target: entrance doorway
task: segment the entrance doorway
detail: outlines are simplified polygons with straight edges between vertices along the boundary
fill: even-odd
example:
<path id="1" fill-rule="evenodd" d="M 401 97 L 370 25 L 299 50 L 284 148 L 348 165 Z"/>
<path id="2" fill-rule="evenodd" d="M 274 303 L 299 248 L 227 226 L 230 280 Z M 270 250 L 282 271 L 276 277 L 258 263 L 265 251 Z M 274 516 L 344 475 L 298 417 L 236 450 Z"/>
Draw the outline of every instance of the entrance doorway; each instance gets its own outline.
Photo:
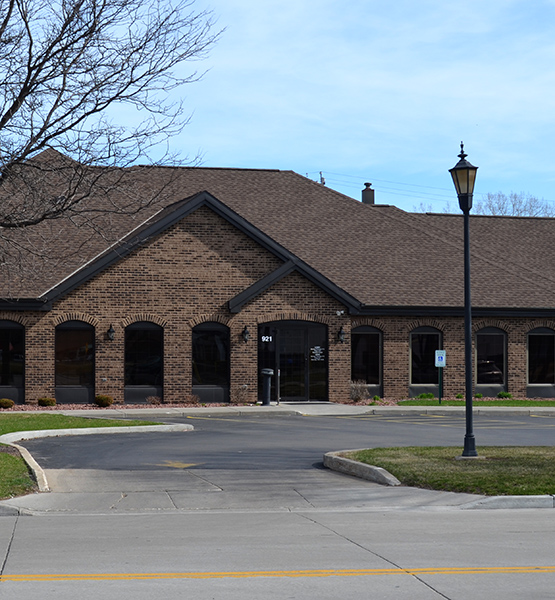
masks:
<path id="1" fill-rule="evenodd" d="M 273 370 L 271 397 L 272 401 L 328 401 L 328 362 L 327 329 L 326 325 L 303 321 L 277 321 L 259 325 L 258 332 L 258 373 L 265 367 Z M 261 380 L 259 386 L 259 396 L 261 393 Z"/>

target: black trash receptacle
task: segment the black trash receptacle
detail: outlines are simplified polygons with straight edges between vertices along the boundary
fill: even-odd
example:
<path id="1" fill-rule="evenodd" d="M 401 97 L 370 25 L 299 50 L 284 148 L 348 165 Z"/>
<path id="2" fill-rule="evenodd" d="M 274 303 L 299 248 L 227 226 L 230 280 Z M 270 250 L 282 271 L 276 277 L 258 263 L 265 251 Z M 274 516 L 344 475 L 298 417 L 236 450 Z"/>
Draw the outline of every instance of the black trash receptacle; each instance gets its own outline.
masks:
<path id="1" fill-rule="evenodd" d="M 262 406 L 270 406 L 271 386 L 271 378 L 274 374 L 274 369 L 265 368 L 261 370 L 262 380 Z"/>

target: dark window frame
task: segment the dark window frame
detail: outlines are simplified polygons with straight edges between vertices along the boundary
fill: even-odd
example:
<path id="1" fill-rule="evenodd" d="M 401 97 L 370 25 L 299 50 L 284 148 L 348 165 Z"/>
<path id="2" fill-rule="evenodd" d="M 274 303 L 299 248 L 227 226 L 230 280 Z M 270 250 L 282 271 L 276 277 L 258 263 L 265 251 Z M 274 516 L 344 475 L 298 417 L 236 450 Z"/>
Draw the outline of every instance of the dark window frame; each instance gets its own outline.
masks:
<path id="1" fill-rule="evenodd" d="M 359 326 L 351 330 L 351 381 L 363 381 L 367 384 L 372 385 L 382 385 L 383 377 L 383 333 L 380 329 L 370 326 Z M 363 342 L 367 342 L 367 338 L 371 336 L 377 338 L 377 351 L 371 354 L 377 358 L 377 365 L 372 365 L 375 367 L 369 370 L 370 361 L 364 361 L 359 355 L 359 353 L 368 352 L 368 348 L 358 348 Z M 360 359 L 360 365 L 355 363 Z M 367 372 L 362 376 L 363 371 Z M 369 378 L 374 380 L 369 381 Z"/>
<path id="2" fill-rule="evenodd" d="M 192 331 L 192 386 L 215 386 L 229 388 L 231 379 L 231 339 L 229 327 L 217 322 L 205 322 L 194 327 Z M 220 352 L 223 350 L 225 354 L 224 360 L 217 361 L 225 366 L 221 371 L 219 366 L 211 367 L 209 363 L 199 361 L 198 359 L 211 359 L 214 357 L 206 356 L 207 352 L 210 352 L 208 336 L 215 333 L 213 343 L 215 346 L 212 351 Z M 197 345 L 203 337 L 204 339 L 204 356 L 199 356 L 202 346 Z"/>
<path id="3" fill-rule="evenodd" d="M 25 378 L 25 341 L 26 331 L 23 325 L 15 321 L 14 320 L 0 320 L 0 386 L 5 387 L 23 387 Z M 19 370 L 14 367 L 17 355 L 21 355 L 21 359 L 16 362 L 22 366 Z M 21 385 L 16 385 L 16 378 L 18 375 L 21 379 Z M 16 336 L 12 332 L 17 332 Z"/>
<path id="4" fill-rule="evenodd" d="M 429 326 L 422 326 L 412 330 L 409 335 L 409 367 L 410 373 L 409 375 L 410 385 L 439 385 L 439 374 L 438 369 L 435 365 L 435 350 L 441 350 L 443 347 L 443 333 L 439 329 Z M 414 348 L 415 340 L 416 336 L 432 336 L 437 337 L 437 344 L 432 344 L 432 350 L 425 348 L 423 349 L 426 356 L 421 358 L 421 367 L 425 367 L 425 372 L 423 372 L 417 377 L 418 381 L 415 381 L 415 366 L 416 360 Z"/>
<path id="5" fill-rule="evenodd" d="M 495 327 L 485 327 L 475 332 L 475 375 L 474 377 L 476 385 L 494 385 L 505 386 L 507 382 L 507 334 L 503 329 Z M 501 343 L 502 350 L 501 361 L 501 365 L 497 354 L 490 354 L 484 355 L 481 346 L 486 335 L 490 337 L 490 344 L 492 339 L 497 338 Z M 502 380 L 498 381 L 501 375 Z"/>
<path id="6" fill-rule="evenodd" d="M 83 321 L 72 320 L 64 322 L 55 328 L 55 385 L 57 388 L 70 387 L 75 387 L 94 388 L 95 382 L 95 360 L 96 350 L 95 327 Z M 61 342 L 60 337 L 62 335 L 85 331 L 88 333 L 92 342 L 90 350 L 86 346 L 83 354 L 82 349 L 82 345 L 76 346 L 73 349 L 69 347 L 65 349 L 65 353 L 76 351 L 76 358 L 72 360 L 67 359 L 61 360 L 60 355 L 62 351 L 59 346 Z M 62 382 L 63 378 L 74 377 L 77 381 L 72 382 Z M 62 365 L 68 366 L 66 373 L 59 372 Z"/>
<path id="7" fill-rule="evenodd" d="M 555 385 L 555 330 L 545 327 L 540 327 L 529 331 L 527 335 L 527 385 Z M 546 338 L 547 346 L 551 345 L 551 360 L 550 365 L 538 365 L 536 371 L 545 371 L 549 375 L 548 377 L 544 375 L 542 381 L 538 381 L 539 374 L 535 376 L 535 381 L 531 381 L 531 373 L 533 366 L 531 363 L 531 338 L 538 338 L 542 337 Z"/>
<path id="8" fill-rule="evenodd" d="M 152 386 L 162 387 L 164 377 L 164 327 L 149 321 L 138 321 L 126 326 L 124 333 L 124 385 L 129 387 Z M 147 338 L 132 340 L 132 336 L 148 336 L 148 332 L 155 333 L 159 336 L 158 340 L 148 340 Z M 136 344 L 130 348 L 131 343 Z M 156 346 L 155 350 L 150 350 Z"/>

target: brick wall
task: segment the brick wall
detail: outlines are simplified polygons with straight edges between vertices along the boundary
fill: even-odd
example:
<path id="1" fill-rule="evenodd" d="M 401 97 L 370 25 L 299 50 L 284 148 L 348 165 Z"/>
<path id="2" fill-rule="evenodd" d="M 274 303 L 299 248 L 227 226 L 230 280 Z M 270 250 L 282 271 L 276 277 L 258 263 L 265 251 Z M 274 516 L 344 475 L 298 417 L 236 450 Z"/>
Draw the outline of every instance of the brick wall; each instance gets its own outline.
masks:
<path id="1" fill-rule="evenodd" d="M 231 383 L 232 397 L 241 391 L 242 399 L 252 401 L 257 400 L 257 324 L 281 318 L 303 319 L 328 324 L 330 335 L 330 397 L 348 398 L 350 365 L 348 346 L 336 343 L 333 338 L 345 318 L 339 319 L 335 313 L 343 307 L 316 286 L 294 272 L 243 308 L 239 314 L 231 314 L 226 305 L 230 299 L 278 267 L 282 262 L 207 208 L 201 208 L 165 233 L 153 239 L 56 303 L 49 313 L 31 313 L 27 314 L 26 397 L 29 403 L 40 397 L 54 395 L 54 333 L 56 325 L 69 320 L 82 320 L 95 326 L 96 362 L 95 393 L 112 395 L 118 403 L 123 401 L 124 385 L 124 328 L 133 322 L 147 320 L 164 327 L 164 396 L 167 401 L 178 401 L 191 395 L 191 343 L 193 326 L 208 321 L 217 321 L 230 327 L 231 349 Z M 248 343 L 243 342 L 241 334 L 245 324 L 254 335 Z M 109 342 L 106 333 L 111 324 L 115 330 L 115 339 Z"/>
<path id="2" fill-rule="evenodd" d="M 351 326 L 370 325 L 383 331 L 383 388 L 385 397 L 407 397 L 409 381 L 409 334 L 412 329 L 422 326 L 437 327 L 443 334 L 443 347 L 447 353 L 447 365 L 444 371 L 444 392 L 446 396 L 464 392 L 464 334 L 462 318 L 363 317 L 336 314 L 346 307 L 294 271 L 243 307 L 239 314 L 231 314 L 226 305 L 230 299 L 281 265 L 276 257 L 207 208 L 201 208 L 161 235 L 150 240 L 137 250 L 58 301 L 50 312 L 4 313 L 3 317 L 19 321 L 26 326 L 26 401 L 33 402 L 41 396 L 54 396 L 54 334 L 56 325 L 75 319 L 94 325 L 96 334 L 96 393 L 109 394 L 121 403 L 124 391 L 124 328 L 135 321 L 153 321 L 164 328 L 164 396 L 167 401 L 178 401 L 191 395 L 191 336 L 194 325 L 209 321 L 217 321 L 229 327 L 231 340 L 231 398 L 254 402 L 257 398 L 257 332 L 259 324 L 279 320 L 303 320 L 325 324 L 328 329 L 329 363 L 329 400 L 349 399 Z M 529 319 L 475 319 L 473 330 L 493 326 L 506 331 L 508 339 L 508 390 L 515 395 L 524 396 L 526 392 L 526 334 L 534 327 L 555 327 L 555 322 Z M 240 335 L 245 325 L 251 331 L 251 340 L 246 344 Z M 337 332 L 342 325 L 347 335 L 344 345 L 337 340 Z M 115 341 L 108 341 L 106 333 L 111 324 L 115 330 Z"/>

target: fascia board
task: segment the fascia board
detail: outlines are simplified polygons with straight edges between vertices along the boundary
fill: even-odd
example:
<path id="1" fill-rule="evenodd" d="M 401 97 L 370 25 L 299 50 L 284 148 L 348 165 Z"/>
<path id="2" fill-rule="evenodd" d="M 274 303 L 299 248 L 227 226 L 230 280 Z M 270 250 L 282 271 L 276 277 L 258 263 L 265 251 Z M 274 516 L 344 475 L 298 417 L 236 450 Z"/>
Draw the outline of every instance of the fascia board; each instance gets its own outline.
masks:
<path id="1" fill-rule="evenodd" d="M 45 301 L 41 299 L 0 299 L 0 310 L 5 311 L 32 311 L 47 312 L 51 310 L 52 306 L 51 302 Z"/>
<path id="2" fill-rule="evenodd" d="M 464 307 L 424 306 L 396 306 L 362 305 L 360 312 L 361 315 L 375 316 L 381 315 L 386 316 L 424 316 L 431 317 L 435 316 L 450 317 L 464 317 Z M 494 317 L 517 318 L 515 317 L 532 318 L 551 318 L 555 317 L 555 308 L 544 308 L 484 307 L 472 307 L 472 316 L 477 318 Z"/>

